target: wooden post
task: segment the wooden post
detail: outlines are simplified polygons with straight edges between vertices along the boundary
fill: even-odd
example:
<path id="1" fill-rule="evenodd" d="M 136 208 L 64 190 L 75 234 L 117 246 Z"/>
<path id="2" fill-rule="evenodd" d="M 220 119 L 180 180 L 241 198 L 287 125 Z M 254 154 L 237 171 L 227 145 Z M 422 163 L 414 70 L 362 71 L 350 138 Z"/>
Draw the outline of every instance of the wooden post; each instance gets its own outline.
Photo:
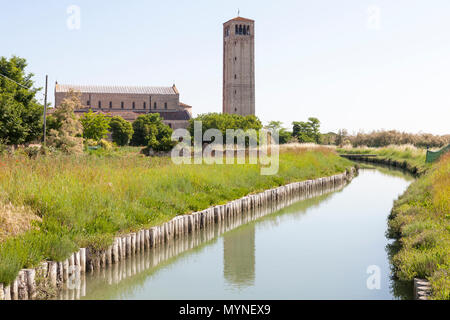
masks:
<path id="1" fill-rule="evenodd" d="M 118 263 L 119 259 L 119 250 L 117 238 L 115 238 L 113 243 L 112 246 L 112 263 L 114 264 Z"/>
<path id="2" fill-rule="evenodd" d="M 11 289 L 10 284 L 9 286 L 5 286 L 3 289 L 4 295 L 4 300 L 11 300 Z"/>
<path id="3" fill-rule="evenodd" d="M 144 244 L 144 249 L 149 250 L 150 248 L 150 231 L 151 230 L 148 229 L 144 230 L 144 235 L 145 239 Z"/>
<path id="4" fill-rule="evenodd" d="M 63 281 L 66 282 L 67 282 L 67 281 L 69 277 L 69 260 L 67 259 L 66 258 L 63 262 Z"/>
<path id="5" fill-rule="evenodd" d="M 98 265 L 98 268 L 100 271 L 101 267 L 105 267 L 106 265 L 106 251 L 103 251 L 100 255 L 100 257 Z"/>
<path id="6" fill-rule="evenodd" d="M 127 257 L 130 257 L 131 256 L 132 248 L 132 239 L 131 235 L 127 235 L 126 238 L 126 253 Z"/>
<path id="7" fill-rule="evenodd" d="M 85 273 L 86 271 L 86 249 L 84 248 L 80 248 L 79 252 L 80 270 L 81 273 Z"/>
<path id="8" fill-rule="evenodd" d="M 106 260 L 105 258 L 106 265 L 111 265 L 113 262 L 113 257 L 112 250 L 113 252 L 112 246 L 109 246 L 106 252 Z"/>
<path id="9" fill-rule="evenodd" d="M 145 240 L 146 242 L 145 234 L 145 230 L 140 230 L 140 250 L 142 254 L 145 250 Z"/>
<path id="10" fill-rule="evenodd" d="M 35 276 L 36 272 L 35 269 L 27 269 L 26 272 L 27 279 L 28 293 L 28 298 L 34 300 L 36 297 L 36 287 Z"/>
<path id="11" fill-rule="evenodd" d="M 127 250 L 128 252 L 127 247 L 127 237 L 125 236 L 121 238 L 121 250 L 122 248 L 121 260 L 124 260 L 127 256 L 128 255 Z"/>
<path id="12" fill-rule="evenodd" d="M 52 287 L 56 288 L 57 284 L 57 263 L 52 261 L 49 261 L 48 264 L 48 272 L 49 282 Z M 69 263 L 70 265 L 70 262 Z"/>
<path id="13" fill-rule="evenodd" d="M 131 236 L 131 253 L 133 256 L 136 252 L 136 233 L 132 233 Z"/>
<path id="14" fill-rule="evenodd" d="M 156 229 L 157 228 L 153 227 L 148 230 L 149 236 L 149 248 L 153 248 L 155 247 Z"/>
<path id="15" fill-rule="evenodd" d="M 64 278 L 63 280 L 64 275 L 63 262 L 57 262 L 57 284 L 60 285 L 64 282 Z"/>
<path id="16" fill-rule="evenodd" d="M 141 249 L 140 251 L 141 238 L 141 234 L 140 231 L 137 231 L 136 234 L 136 253 L 140 253 Z"/>
<path id="17" fill-rule="evenodd" d="M 79 249 L 78 251 L 74 253 L 74 265 L 79 269 L 81 269 L 81 263 L 80 258 L 81 260 L 80 251 Z"/>
<path id="18" fill-rule="evenodd" d="M 11 300 L 18 300 L 19 296 L 18 295 L 18 282 L 17 277 L 12 283 L 10 286 L 11 298 Z"/>

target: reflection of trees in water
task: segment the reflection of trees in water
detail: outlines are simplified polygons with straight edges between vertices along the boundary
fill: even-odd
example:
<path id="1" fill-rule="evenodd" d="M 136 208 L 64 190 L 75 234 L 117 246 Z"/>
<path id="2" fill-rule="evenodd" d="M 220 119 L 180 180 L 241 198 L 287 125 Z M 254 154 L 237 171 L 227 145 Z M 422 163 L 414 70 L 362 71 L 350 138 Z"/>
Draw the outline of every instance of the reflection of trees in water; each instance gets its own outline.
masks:
<path id="1" fill-rule="evenodd" d="M 255 226 L 252 222 L 251 224 L 226 233 L 223 238 L 224 250 L 224 278 L 232 284 L 238 287 L 244 287 L 253 285 L 255 277 Z"/>
<path id="2" fill-rule="evenodd" d="M 391 243 L 387 244 L 386 249 L 387 254 L 390 262 L 390 291 L 395 298 L 405 300 L 413 300 L 413 281 L 403 281 L 398 279 L 395 275 L 396 270 L 394 264 L 393 266 L 392 260 L 393 256 L 399 251 L 401 246 L 399 241 L 397 239 Z"/>
<path id="3" fill-rule="evenodd" d="M 381 173 L 387 176 L 393 177 L 397 177 L 402 178 L 407 181 L 410 182 L 414 181 L 415 179 L 414 175 L 409 172 L 405 169 L 384 164 L 378 164 L 370 163 L 371 167 L 367 168 L 363 168 L 359 171 L 365 170 L 370 171 L 376 170 Z"/>

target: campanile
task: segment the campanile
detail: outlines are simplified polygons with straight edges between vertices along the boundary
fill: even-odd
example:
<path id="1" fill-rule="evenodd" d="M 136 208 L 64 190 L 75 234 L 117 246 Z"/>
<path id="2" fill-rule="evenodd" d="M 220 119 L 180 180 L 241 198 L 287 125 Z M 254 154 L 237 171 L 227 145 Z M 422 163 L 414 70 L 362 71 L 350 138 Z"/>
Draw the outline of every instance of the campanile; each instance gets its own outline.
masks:
<path id="1" fill-rule="evenodd" d="M 255 78 L 254 55 L 254 37 L 255 33 L 254 20 L 237 17 L 224 23 L 223 28 L 223 113 L 246 115 L 255 115 Z"/>

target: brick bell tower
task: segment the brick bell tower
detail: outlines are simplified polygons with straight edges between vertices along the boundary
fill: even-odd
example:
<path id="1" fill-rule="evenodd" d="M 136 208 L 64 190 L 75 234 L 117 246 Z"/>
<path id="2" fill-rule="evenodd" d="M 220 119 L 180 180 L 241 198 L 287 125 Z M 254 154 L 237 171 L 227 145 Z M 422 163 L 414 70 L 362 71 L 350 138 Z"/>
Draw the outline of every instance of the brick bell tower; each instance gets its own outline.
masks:
<path id="1" fill-rule="evenodd" d="M 254 55 L 254 36 L 255 32 L 253 20 L 240 17 L 237 17 L 228 21 L 223 24 L 223 113 L 246 115 L 255 115 L 255 78 Z"/>

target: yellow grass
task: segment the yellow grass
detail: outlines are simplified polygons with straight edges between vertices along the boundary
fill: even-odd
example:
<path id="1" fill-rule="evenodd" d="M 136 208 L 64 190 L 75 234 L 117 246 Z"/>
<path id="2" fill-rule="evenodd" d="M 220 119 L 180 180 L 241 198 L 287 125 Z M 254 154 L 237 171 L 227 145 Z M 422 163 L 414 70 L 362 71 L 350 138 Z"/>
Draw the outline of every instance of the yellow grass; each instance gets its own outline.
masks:
<path id="1" fill-rule="evenodd" d="M 33 228 L 37 228 L 33 224 L 34 221 L 41 221 L 40 217 L 36 216 L 29 208 L 23 206 L 21 207 L 14 207 L 11 203 L 5 204 L 0 203 L 0 242 L 4 240 L 9 237 L 13 237 L 21 234 Z"/>

